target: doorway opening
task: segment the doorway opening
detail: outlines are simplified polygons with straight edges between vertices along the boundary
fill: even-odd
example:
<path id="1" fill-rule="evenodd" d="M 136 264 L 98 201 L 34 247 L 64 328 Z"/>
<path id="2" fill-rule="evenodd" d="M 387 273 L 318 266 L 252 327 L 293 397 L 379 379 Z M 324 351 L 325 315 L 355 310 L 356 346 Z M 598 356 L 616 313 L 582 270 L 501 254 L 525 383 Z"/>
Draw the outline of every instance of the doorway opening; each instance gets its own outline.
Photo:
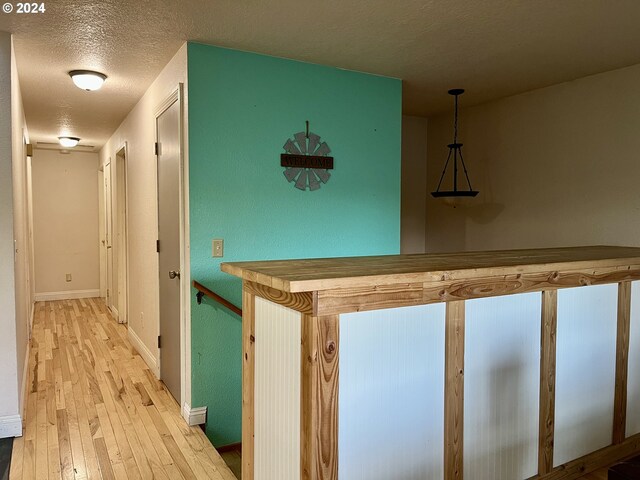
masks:
<path id="1" fill-rule="evenodd" d="M 113 285 L 112 225 L 112 198 L 111 191 L 112 187 L 111 174 L 111 157 L 103 167 L 103 182 L 104 187 L 103 191 L 104 217 L 104 233 L 105 269 L 106 290 L 105 295 L 105 304 L 112 314 L 115 314 L 114 307 L 112 299 Z"/>
<path id="2" fill-rule="evenodd" d="M 116 283 L 114 286 L 114 297 L 118 314 L 117 318 L 119 323 L 128 323 L 128 235 L 127 220 L 128 216 L 127 199 L 127 179 L 126 144 L 116 154 L 115 202 L 114 209 L 115 214 L 114 219 L 114 279 Z"/>
<path id="3" fill-rule="evenodd" d="M 115 161 L 110 160 L 105 164 L 103 169 L 104 189 L 106 278 L 106 305 L 119 323 L 127 323 L 128 319 L 128 235 L 127 150 L 125 145 L 116 152 Z"/>

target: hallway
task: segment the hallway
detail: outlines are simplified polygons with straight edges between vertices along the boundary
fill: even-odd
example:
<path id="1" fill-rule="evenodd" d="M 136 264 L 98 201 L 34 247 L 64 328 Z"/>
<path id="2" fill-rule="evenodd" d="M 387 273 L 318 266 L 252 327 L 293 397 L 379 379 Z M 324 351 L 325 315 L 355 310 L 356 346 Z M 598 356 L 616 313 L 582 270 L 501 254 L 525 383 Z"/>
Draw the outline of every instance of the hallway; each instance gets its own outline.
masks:
<path id="1" fill-rule="evenodd" d="M 24 432 L 14 443 L 10 480 L 31 479 L 192 479 L 234 480 L 236 479 L 199 427 L 188 427 L 180 414 L 179 407 L 128 342 L 126 326 L 117 324 L 110 316 L 102 299 L 91 299 L 37 302 L 29 357 Z"/>

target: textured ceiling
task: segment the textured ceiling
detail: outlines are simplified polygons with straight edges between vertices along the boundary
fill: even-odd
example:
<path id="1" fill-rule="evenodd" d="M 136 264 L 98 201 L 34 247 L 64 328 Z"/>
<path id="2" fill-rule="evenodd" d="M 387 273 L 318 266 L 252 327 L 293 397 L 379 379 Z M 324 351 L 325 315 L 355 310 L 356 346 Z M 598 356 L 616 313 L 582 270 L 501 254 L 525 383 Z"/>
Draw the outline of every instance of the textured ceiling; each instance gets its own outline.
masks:
<path id="1" fill-rule="evenodd" d="M 197 0 L 177 1 L 109 0 L 47 1 L 45 14 L 0 14 L 0 30 L 14 32 L 18 67 L 29 130 L 34 141 L 53 142 L 61 133 L 81 136 L 84 144 L 102 145 L 184 41 L 195 41 L 400 78 L 404 80 L 404 113 L 427 116 L 450 108 L 451 101 L 445 90 L 458 86 L 467 90 L 461 104 L 470 105 L 616 68 L 640 63 L 640 0 L 420 0 Z M 88 93 L 74 87 L 65 72 L 74 69 L 96 69 L 110 76 L 102 91 Z"/>

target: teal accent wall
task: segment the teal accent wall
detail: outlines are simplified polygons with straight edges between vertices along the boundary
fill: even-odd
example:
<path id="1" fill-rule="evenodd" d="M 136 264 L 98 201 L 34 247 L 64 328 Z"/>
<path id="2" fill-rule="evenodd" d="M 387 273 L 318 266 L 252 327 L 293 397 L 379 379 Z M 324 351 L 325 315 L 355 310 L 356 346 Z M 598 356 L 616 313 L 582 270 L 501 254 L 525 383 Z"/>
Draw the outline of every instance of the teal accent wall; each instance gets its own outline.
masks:
<path id="1" fill-rule="evenodd" d="M 389 254 L 399 254 L 400 235 L 401 81 L 378 76 L 199 44 L 190 43 L 188 47 L 189 181 L 191 260 L 191 277 L 236 303 L 241 305 L 241 280 L 220 271 L 220 261 L 233 261 Z M 202 306 L 195 303 L 195 290 L 192 299 L 192 407 L 208 406 L 207 435 L 217 447 L 241 441 L 241 318 L 205 299 Z M 315 192 L 301 191 L 285 180 L 279 158 L 286 140 L 305 128 L 305 120 L 309 120 L 311 130 L 329 144 L 336 162 L 330 181 Z M 224 238 L 224 259 L 212 258 L 212 238 Z"/>

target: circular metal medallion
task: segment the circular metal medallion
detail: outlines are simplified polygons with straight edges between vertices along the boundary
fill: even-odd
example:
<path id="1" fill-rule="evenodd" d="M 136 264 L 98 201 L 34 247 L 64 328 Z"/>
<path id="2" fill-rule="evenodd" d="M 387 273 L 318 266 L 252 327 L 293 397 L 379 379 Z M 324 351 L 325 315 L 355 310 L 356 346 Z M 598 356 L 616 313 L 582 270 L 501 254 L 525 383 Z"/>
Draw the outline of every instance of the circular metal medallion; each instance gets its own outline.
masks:
<path id="1" fill-rule="evenodd" d="M 281 166 L 285 167 L 284 174 L 285 178 L 297 188 L 304 191 L 314 191 L 319 189 L 322 183 L 326 184 L 331 176 L 328 170 L 333 169 L 333 157 L 329 156 L 331 151 L 327 143 L 322 141 L 319 136 L 311 132 L 299 132 L 293 135 L 293 139 L 288 139 L 283 147 L 285 153 L 281 154 Z"/>

